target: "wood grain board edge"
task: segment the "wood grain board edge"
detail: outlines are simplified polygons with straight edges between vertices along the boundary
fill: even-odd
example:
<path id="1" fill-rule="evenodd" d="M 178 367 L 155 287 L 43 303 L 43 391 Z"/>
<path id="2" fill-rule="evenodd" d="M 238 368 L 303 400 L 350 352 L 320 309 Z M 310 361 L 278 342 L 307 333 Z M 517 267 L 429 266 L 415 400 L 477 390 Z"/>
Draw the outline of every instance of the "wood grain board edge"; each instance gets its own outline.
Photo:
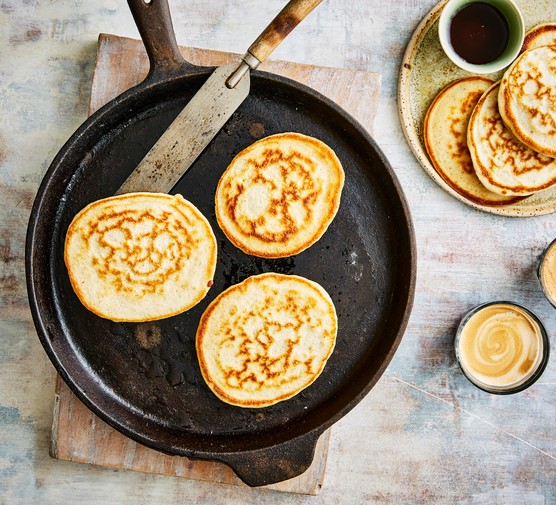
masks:
<path id="1" fill-rule="evenodd" d="M 380 96 L 381 82 L 381 74 L 366 71 L 319 66 L 276 60 L 270 60 L 261 65 L 260 70 L 271 72 L 289 78 L 313 88 L 339 105 L 361 123 L 366 130 L 372 133 Z M 148 74 L 148 60 L 142 41 L 108 34 L 99 34 L 97 59 L 94 71 L 89 110 L 90 115 L 107 102 L 138 83 Z M 181 54 L 190 64 L 202 66 L 217 66 L 241 60 L 239 54 L 189 47 L 180 47 Z M 111 67 L 126 65 L 126 72 L 121 72 L 116 76 L 112 76 Z"/>
<path id="2" fill-rule="evenodd" d="M 94 414 L 74 395 L 58 375 L 56 387 L 56 396 L 50 455 L 58 459 L 109 468 L 120 469 L 207 481 L 223 484 L 244 485 L 228 466 L 218 462 L 195 460 L 164 454 L 137 443 L 112 428 Z M 279 491 L 316 495 L 322 487 L 330 438 L 330 430 L 326 430 L 318 441 L 313 462 L 310 468 L 302 475 L 290 480 L 264 487 Z"/>

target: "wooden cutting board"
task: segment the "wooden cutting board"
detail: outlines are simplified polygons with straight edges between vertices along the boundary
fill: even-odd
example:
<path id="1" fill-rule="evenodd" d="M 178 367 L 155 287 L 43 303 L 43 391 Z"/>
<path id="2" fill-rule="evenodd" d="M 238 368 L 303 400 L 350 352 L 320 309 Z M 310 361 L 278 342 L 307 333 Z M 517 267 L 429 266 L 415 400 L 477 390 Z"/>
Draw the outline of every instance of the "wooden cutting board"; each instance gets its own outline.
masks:
<path id="1" fill-rule="evenodd" d="M 134 442 L 106 424 L 84 406 L 58 376 L 56 385 L 54 415 L 52 428 L 50 453 L 53 458 L 107 467 L 125 469 L 227 484 L 244 485 L 226 465 L 214 462 L 190 460 L 179 456 L 169 456 Z M 371 132 L 380 94 L 380 74 L 362 71 L 314 66 L 281 61 L 268 61 L 263 65 L 262 70 L 282 75 L 312 87 L 340 105 L 358 120 L 367 130 Z M 148 61 L 142 41 L 110 35 L 100 34 L 98 45 L 97 58 L 93 78 L 89 111 L 90 115 L 111 99 L 138 83 L 147 75 Z M 308 494 L 318 494 L 323 482 L 331 430 L 327 430 L 319 439 L 312 465 L 304 474 L 293 479 L 265 487 L 279 491 Z M 184 47 L 180 49 L 186 60 L 196 65 L 215 66 L 239 60 L 239 56 L 229 53 Z"/>

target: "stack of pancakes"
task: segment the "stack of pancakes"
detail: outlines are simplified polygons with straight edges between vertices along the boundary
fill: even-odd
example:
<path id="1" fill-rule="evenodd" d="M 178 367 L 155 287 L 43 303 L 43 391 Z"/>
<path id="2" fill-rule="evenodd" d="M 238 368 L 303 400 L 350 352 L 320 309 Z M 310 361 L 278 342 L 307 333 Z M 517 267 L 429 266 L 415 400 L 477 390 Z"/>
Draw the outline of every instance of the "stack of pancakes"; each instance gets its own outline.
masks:
<path id="1" fill-rule="evenodd" d="M 131 193 L 93 202 L 76 215 L 69 227 L 66 237 L 64 257 L 72 287 L 83 305 L 97 315 L 114 321 L 135 322 L 151 321 L 179 314 L 200 302 L 212 286 L 217 258 L 217 243 L 209 222 L 195 206 L 181 197 L 155 193 Z M 322 371 L 335 346 L 337 318 L 333 302 L 327 292 L 317 283 L 298 276 L 268 273 L 253 276 L 219 294 L 204 312 L 197 330 L 196 349 L 202 374 L 209 388 L 224 402 L 241 407 L 264 407 L 292 397 L 315 381 Z M 295 133 L 282 133 L 259 140 L 238 154 L 221 177 L 215 196 L 217 222 L 231 242 L 247 254 L 268 258 L 277 258 L 299 254 L 321 238 L 337 213 L 344 181 L 342 166 L 332 149 L 318 139 Z"/>
<path id="2" fill-rule="evenodd" d="M 481 205 L 496 206 L 514 203 L 556 184 L 556 24 L 544 24 L 528 32 L 521 54 L 507 70 L 499 83 L 481 76 L 473 76 L 455 81 L 442 90 L 430 106 L 424 122 L 424 141 L 432 164 L 449 186 L 470 200 Z"/>

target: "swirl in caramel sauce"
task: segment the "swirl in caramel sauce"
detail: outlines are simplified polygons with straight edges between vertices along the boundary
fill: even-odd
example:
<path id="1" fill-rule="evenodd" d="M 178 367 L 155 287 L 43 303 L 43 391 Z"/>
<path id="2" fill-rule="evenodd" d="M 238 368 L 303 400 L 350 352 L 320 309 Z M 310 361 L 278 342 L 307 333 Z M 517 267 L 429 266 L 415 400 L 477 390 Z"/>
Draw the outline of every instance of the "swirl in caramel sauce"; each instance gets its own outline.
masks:
<path id="1" fill-rule="evenodd" d="M 542 361 L 543 342 L 540 327 L 525 310 L 512 304 L 500 303 L 485 306 L 473 314 L 465 323 L 460 333 L 457 346 L 459 361 L 465 373 L 472 381 L 484 386 L 499 390 L 520 385 L 532 376 Z"/>

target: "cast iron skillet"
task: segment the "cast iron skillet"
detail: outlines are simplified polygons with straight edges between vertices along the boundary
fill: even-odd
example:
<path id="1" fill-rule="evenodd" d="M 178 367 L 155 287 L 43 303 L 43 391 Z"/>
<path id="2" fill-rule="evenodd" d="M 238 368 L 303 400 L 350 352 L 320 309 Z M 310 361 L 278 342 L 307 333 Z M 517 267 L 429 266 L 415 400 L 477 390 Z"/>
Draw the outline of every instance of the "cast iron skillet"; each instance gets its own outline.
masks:
<path id="1" fill-rule="evenodd" d="M 26 254 L 27 282 L 31 309 L 40 340 L 52 362 L 72 390 L 95 414 L 132 439 L 166 453 L 225 462 L 249 485 L 258 486 L 291 478 L 305 471 L 311 463 L 319 435 L 348 412 L 369 392 L 390 362 L 405 330 L 413 301 L 416 266 L 414 236 L 409 210 L 396 176 L 383 154 L 364 129 L 347 113 L 319 93 L 290 80 L 263 72 L 252 72 L 250 95 L 173 190 L 193 202 L 211 222 L 219 247 L 215 281 L 206 299 L 186 313 L 153 323 L 134 324 L 109 322 L 84 309 L 72 290 L 63 261 L 63 247 L 66 230 L 73 216 L 89 202 L 112 195 L 213 70 L 186 63 L 178 52 L 166 1 L 128 0 L 151 61 L 151 70 L 145 81 L 110 102 L 91 117 L 74 133 L 52 162 L 39 189 L 30 218 Z M 244 409 L 224 404 L 211 393 L 201 377 L 195 353 L 194 339 L 199 317 L 213 298 L 227 287 L 251 275 L 271 271 L 301 275 L 320 283 L 332 296 L 339 318 L 337 345 L 320 378 L 294 398 L 263 409 Z M 295 257 L 270 261 L 247 256 L 230 244 L 217 225 L 213 206 L 216 183 L 232 157 L 259 137 L 290 130 L 317 137 L 333 148 L 347 173 L 340 209 L 333 223 L 319 242 Z"/>

